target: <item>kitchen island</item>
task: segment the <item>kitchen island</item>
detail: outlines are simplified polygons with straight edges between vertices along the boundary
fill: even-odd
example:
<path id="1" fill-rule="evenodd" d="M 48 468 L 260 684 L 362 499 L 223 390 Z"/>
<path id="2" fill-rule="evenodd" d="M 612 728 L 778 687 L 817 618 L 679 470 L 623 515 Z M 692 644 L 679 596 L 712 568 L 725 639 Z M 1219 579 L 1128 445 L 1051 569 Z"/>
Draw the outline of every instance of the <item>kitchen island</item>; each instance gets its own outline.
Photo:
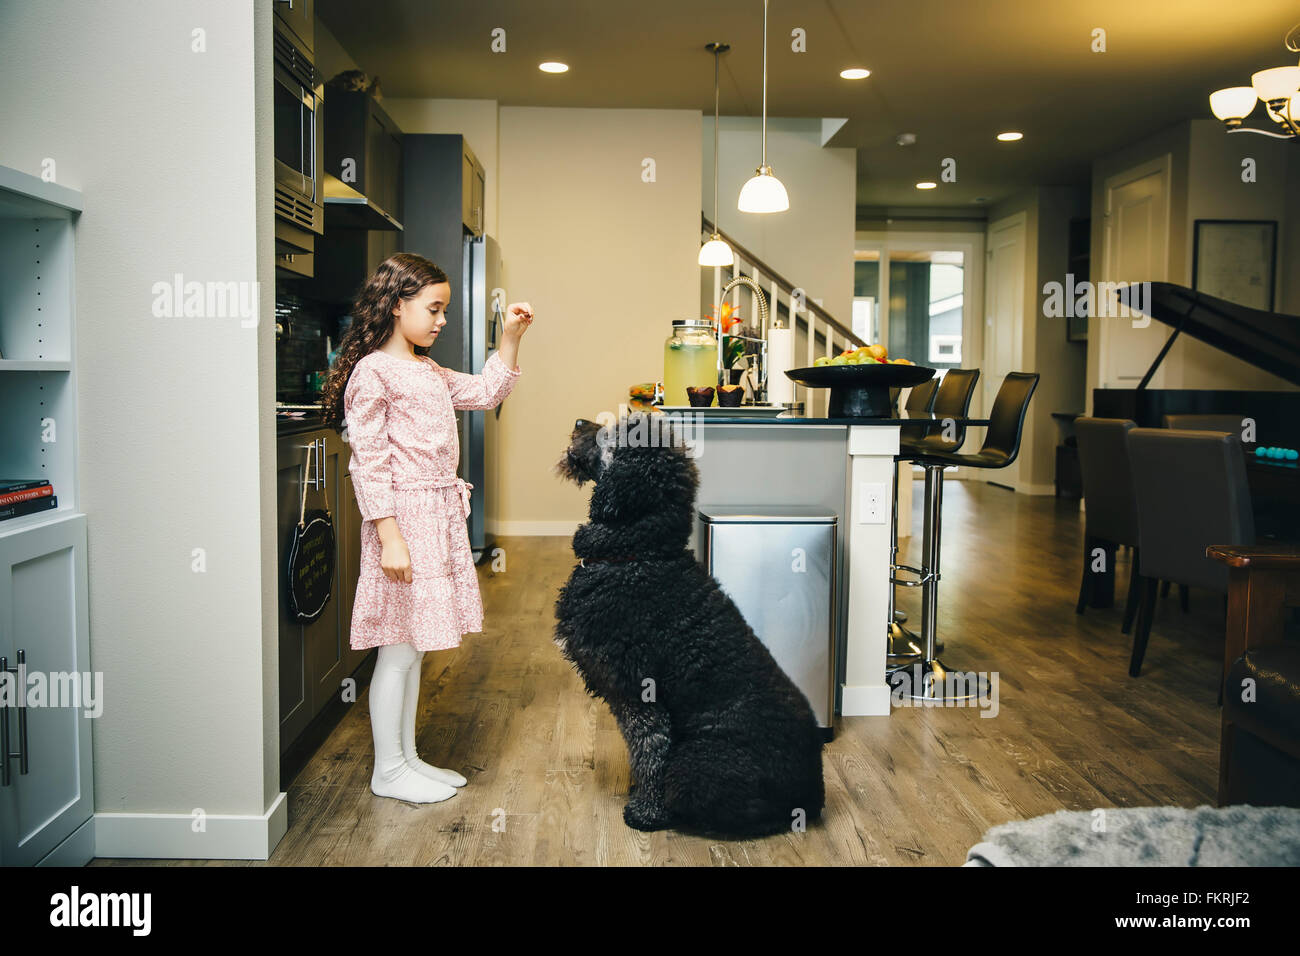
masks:
<path id="1" fill-rule="evenodd" d="M 838 515 L 834 583 L 837 713 L 843 716 L 888 716 L 891 688 L 886 681 L 886 645 L 890 587 L 892 498 L 901 426 L 908 421 L 937 421 L 930 415 L 877 418 L 746 417 L 717 410 L 707 413 L 665 412 L 693 453 L 700 479 L 696 506 L 819 506 Z M 698 556 L 704 553 L 699 523 L 693 549 Z M 987 424 L 982 420 L 962 419 L 967 425 Z"/>

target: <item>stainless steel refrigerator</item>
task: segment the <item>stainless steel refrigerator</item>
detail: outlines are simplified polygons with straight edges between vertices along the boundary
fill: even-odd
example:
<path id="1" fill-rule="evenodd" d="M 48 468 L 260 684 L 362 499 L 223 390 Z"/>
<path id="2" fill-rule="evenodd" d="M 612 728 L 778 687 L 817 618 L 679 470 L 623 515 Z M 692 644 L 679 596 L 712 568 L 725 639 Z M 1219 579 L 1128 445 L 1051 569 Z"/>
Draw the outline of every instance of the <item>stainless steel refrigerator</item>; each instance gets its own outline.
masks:
<path id="1" fill-rule="evenodd" d="M 502 326 L 494 321 L 493 292 L 501 287 L 500 257 L 496 242 L 484 230 L 482 174 L 463 136 L 454 134 L 408 134 L 403 137 L 403 250 L 425 256 L 444 270 L 452 287 L 445 325 L 428 353 L 442 367 L 478 375 L 491 352 L 497 348 Z M 486 520 L 497 513 L 490 491 L 496 486 L 495 427 L 501 406 L 491 410 L 457 410 L 460 450 L 459 475 L 473 485 L 467 531 L 476 560 L 493 546 L 493 537 L 486 533 Z"/>
<path id="2" fill-rule="evenodd" d="M 470 372 L 478 374 L 491 353 L 499 347 L 505 303 L 501 280 L 499 247 L 494 237 L 467 235 L 465 237 L 464 272 L 465 332 Z M 476 560 L 492 547 L 495 537 L 485 530 L 490 488 L 497 488 L 496 424 L 507 399 L 491 410 L 461 410 L 457 412 L 461 446 L 461 476 L 473 485 L 468 532 Z M 490 502 L 495 514 L 497 502 Z"/>

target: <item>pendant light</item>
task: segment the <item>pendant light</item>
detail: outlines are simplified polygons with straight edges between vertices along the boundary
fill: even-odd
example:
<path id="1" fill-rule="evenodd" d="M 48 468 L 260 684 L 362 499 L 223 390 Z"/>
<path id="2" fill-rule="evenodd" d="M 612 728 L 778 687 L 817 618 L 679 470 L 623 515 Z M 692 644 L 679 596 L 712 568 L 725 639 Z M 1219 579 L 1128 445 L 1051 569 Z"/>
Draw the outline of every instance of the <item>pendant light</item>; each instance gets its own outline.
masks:
<path id="1" fill-rule="evenodd" d="M 715 100 L 713 193 L 714 202 L 713 233 L 710 239 L 700 249 L 698 260 L 700 266 L 731 266 L 734 262 L 734 255 L 732 249 L 721 237 L 718 231 L 718 137 L 719 115 L 719 56 L 730 49 L 729 43 L 711 42 L 705 46 L 715 56 Z"/>
<path id="2" fill-rule="evenodd" d="M 738 209 L 746 212 L 767 213 L 784 211 L 789 208 L 788 195 L 784 186 L 774 175 L 771 167 L 767 164 L 766 155 L 767 29 L 768 0 L 764 0 L 763 53 L 762 138 L 762 161 L 756 172 L 743 186 L 738 201 Z"/>

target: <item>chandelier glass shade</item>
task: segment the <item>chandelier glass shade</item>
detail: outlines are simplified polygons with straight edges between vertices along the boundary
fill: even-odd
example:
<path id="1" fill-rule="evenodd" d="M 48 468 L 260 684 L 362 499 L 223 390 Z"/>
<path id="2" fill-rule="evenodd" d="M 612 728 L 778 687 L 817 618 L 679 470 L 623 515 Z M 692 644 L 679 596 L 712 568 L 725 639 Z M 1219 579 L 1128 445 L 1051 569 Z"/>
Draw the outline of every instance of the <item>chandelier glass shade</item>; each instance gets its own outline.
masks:
<path id="1" fill-rule="evenodd" d="M 1255 72 L 1251 77 L 1251 85 L 1223 88 L 1210 94 L 1209 101 L 1212 113 L 1224 123 L 1228 132 L 1251 132 L 1276 138 L 1289 139 L 1300 139 L 1300 66 L 1282 66 Z M 1255 109 L 1257 101 L 1264 102 L 1266 115 L 1280 128 L 1273 130 L 1245 125 L 1244 121 Z M 1300 52 L 1300 26 L 1288 35 L 1285 46 L 1292 52 Z"/>

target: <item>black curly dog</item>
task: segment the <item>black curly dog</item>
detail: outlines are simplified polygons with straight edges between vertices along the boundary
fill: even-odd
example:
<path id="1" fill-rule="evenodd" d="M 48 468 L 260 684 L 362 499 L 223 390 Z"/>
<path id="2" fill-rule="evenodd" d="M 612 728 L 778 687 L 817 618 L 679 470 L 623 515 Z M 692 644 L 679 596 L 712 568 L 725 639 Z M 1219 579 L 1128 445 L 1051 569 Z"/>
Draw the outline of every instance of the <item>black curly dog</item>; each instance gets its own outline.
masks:
<path id="1" fill-rule="evenodd" d="M 797 822 L 818 819 L 823 808 L 822 737 L 807 698 L 784 673 L 730 599 L 686 547 L 693 528 L 698 471 L 678 439 L 665 430 L 657 445 L 637 446 L 636 434 L 649 435 L 647 415 L 635 411 L 607 429 L 580 418 L 556 473 L 579 484 L 594 480 L 588 521 L 573 536 L 574 554 L 583 560 L 559 592 L 555 641 L 583 678 L 589 694 L 607 701 L 627 744 L 635 784 L 623 815 L 626 824 L 641 831 L 671 828 L 721 836 L 756 836 L 794 829 Z"/>

